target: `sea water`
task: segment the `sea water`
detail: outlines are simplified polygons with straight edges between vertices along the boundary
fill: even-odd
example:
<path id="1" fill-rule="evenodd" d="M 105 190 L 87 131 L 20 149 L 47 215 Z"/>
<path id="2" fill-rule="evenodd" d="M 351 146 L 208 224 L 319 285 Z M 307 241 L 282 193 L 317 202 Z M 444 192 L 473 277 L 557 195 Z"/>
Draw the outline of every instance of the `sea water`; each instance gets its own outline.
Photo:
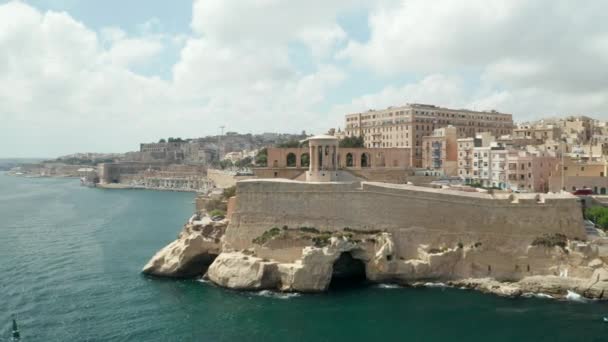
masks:
<path id="1" fill-rule="evenodd" d="M 509 299 L 451 288 L 403 288 L 386 284 L 336 289 L 329 293 L 313 295 L 283 294 L 270 291 L 239 292 L 222 289 L 198 280 L 169 280 L 142 276 L 139 271 L 155 252 L 176 238 L 183 224 L 192 215 L 194 194 L 188 193 L 80 188 L 78 179 L 31 179 L 10 177 L 0 173 L 0 342 L 9 339 L 12 315 L 18 320 L 23 341 L 375 341 L 608 341 L 608 324 L 601 319 L 608 314 L 608 305 L 601 302 L 581 303 L 540 298 Z"/>

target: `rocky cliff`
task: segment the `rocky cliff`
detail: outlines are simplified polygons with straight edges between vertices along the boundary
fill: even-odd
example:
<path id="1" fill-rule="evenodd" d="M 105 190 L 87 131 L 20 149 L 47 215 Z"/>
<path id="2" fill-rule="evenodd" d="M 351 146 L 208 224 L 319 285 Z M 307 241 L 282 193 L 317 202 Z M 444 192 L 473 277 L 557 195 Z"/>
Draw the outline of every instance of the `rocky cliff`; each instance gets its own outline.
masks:
<path id="1" fill-rule="evenodd" d="M 144 267 L 142 271 L 145 274 L 167 277 L 184 278 L 204 275 L 208 267 L 221 252 L 221 239 L 224 234 L 227 224 L 226 220 L 215 222 L 205 216 L 201 221 L 191 220 L 186 224 L 177 239 L 156 253 L 152 258 Z"/>
<path id="2" fill-rule="evenodd" d="M 566 296 L 570 290 L 591 298 L 608 298 L 608 268 L 604 251 L 608 242 L 601 238 L 589 243 L 583 227 L 580 208 L 575 198 L 566 196 L 530 196 L 497 198 L 490 195 L 443 193 L 410 187 L 388 187 L 377 184 L 359 187 L 345 184 L 311 184 L 276 182 L 245 181 L 238 184 L 236 205 L 230 221 L 212 222 L 208 217 L 201 220 L 190 219 L 178 239 L 157 253 L 144 268 L 144 273 L 173 277 L 189 277 L 203 275 L 219 286 L 242 290 L 256 290 L 269 289 L 281 291 L 315 292 L 324 291 L 338 283 L 359 281 L 411 285 L 442 282 L 450 285 L 510 296 L 543 292 L 555 297 Z M 375 212 L 361 205 L 374 207 Z"/>

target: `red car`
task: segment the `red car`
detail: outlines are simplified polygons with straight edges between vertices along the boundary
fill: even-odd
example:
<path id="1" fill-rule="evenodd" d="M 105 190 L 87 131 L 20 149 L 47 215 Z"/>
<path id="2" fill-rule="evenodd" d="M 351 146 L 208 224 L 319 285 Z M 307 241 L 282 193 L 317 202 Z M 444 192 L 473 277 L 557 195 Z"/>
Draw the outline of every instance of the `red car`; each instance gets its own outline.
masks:
<path id="1" fill-rule="evenodd" d="M 573 195 L 582 196 L 587 196 L 592 195 L 594 194 L 592 190 L 590 189 L 578 189 L 572 192 Z"/>

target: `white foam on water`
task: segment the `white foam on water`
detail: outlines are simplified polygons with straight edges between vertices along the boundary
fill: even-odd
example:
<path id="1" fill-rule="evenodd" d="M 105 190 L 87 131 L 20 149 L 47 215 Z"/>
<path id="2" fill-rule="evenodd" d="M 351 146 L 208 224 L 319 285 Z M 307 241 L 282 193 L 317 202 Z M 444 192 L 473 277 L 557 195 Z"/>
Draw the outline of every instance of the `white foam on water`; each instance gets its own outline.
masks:
<path id="1" fill-rule="evenodd" d="M 261 290 L 263 291 L 255 292 L 256 295 L 264 297 L 280 299 L 289 299 L 297 297 L 301 296 L 300 295 L 299 293 L 288 293 L 276 292 L 268 290 Z"/>
<path id="2" fill-rule="evenodd" d="M 199 278 L 195 280 L 200 283 L 206 283 L 204 284 L 209 283 L 210 283 L 210 281 L 202 278 Z"/>
<path id="3" fill-rule="evenodd" d="M 387 289 L 395 289 L 400 288 L 400 286 L 396 284 L 388 284 L 382 283 L 377 285 L 378 288 Z"/>
<path id="4" fill-rule="evenodd" d="M 550 295 L 543 293 L 535 293 L 529 292 L 527 293 L 523 293 L 522 296 L 528 298 L 533 298 L 550 299 L 554 299 L 554 297 Z"/>
<path id="5" fill-rule="evenodd" d="M 575 292 L 568 290 L 567 293 L 566 300 L 583 303 L 589 302 L 590 300 L 586 298 Z"/>
<path id="6" fill-rule="evenodd" d="M 425 287 L 436 288 L 445 288 L 449 286 L 444 283 L 438 282 L 428 282 L 424 284 Z"/>

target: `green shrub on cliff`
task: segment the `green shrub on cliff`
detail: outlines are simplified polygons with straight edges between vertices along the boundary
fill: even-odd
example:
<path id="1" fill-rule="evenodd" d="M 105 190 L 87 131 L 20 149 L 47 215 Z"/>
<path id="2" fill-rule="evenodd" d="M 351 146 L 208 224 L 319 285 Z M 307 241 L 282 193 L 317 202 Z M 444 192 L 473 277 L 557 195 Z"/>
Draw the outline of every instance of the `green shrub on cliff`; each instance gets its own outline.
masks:
<path id="1" fill-rule="evenodd" d="M 277 227 L 274 227 L 269 230 L 265 231 L 262 235 L 258 237 L 253 239 L 252 242 L 259 245 L 262 245 L 271 240 L 275 237 L 281 234 L 281 229 Z"/>
<path id="2" fill-rule="evenodd" d="M 343 229 L 344 231 L 359 234 L 364 234 L 373 235 L 382 233 L 382 231 L 380 230 L 363 230 L 355 229 L 348 227 L 344 227 Z"/>
<path id="3" fill-rule="evenodd" d="M 224 216 L 226 215 L 225 211 L 219 210 L 220 209 L 215 209 L 208 213 L 210 217 L 220 216 Z"/>
<path id="4" fill-rule="evenodd" d="M 228 199 L 236 195 L 236 186 L 232 186 L 232 187 L 225 188 L 223 191 L 222 197 L 227 200 Z"/>
<path id="5" fill-rule="evenodd" d="M 224 202 L 218 199 L 212 199 L 214 200 L 209 200 L 205 205 L 205 210 L 208 212 L 215 210 L 227 211 L 227 204 Z"/>
<path id="6" fill-rule="evenodd" d="M 300 227 L 299 230 L 303 232 L 318 234 L 321 232 L 317 229 L 313 227 Z"/>
<path id="7" fill-rule="evenodd" d="M 567 237 L 563 234 L 557 233 L 555 234 L 546 234 L 541 237 L 537 237 L 532 243 L 533 246 L 538 246 L 553 247 L 558 246 L 565 250 L 567 243 Z"/>
<path id="8" fill-rule="evenodd" d="M 332 236 L 328 234 L 324 234 L 322 235 L 313 237 L 312 240 L 314 244 L 315 247 L 319 247 L 320 248 L 329 245 L 331 237 Z"/>

